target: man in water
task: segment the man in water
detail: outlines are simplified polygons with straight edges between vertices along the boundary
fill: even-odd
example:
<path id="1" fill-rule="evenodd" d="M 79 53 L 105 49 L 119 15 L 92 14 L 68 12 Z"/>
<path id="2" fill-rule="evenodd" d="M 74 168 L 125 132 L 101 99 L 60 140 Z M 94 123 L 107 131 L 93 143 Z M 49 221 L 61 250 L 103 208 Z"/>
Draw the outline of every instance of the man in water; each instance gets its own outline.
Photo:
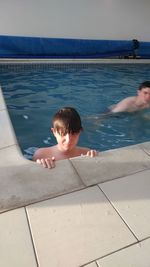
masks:
<path id="1" fill-rule="evenodd" d="M 139 87 L 137 91 L 137 95 L 135 96 L 128 97 L 124 99 L 115 105 L 114 105 L 110 108 L 110 112 L 112 113 L 125 112 L 133 112 L 145 109 L 150 108 L 150 81 L 144 81 Z"/>

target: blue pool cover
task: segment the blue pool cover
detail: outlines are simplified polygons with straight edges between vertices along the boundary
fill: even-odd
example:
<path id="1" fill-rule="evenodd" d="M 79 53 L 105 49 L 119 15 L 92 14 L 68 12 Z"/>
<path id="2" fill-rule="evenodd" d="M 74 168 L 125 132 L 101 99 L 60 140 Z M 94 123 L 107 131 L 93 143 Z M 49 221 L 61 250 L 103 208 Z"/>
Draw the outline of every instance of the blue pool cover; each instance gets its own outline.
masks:
<path id="1" fill-rule="evenodd" d="M 0 58 L 110 58 L 128 56 L 139 56 L 142 58 L 150 58 L 150 42 L 139 42 L 136 40 L 100 40 L 78 39 L 56 38 L 30 37 L 14 36 L 8 36 L 0 35 Z"/>

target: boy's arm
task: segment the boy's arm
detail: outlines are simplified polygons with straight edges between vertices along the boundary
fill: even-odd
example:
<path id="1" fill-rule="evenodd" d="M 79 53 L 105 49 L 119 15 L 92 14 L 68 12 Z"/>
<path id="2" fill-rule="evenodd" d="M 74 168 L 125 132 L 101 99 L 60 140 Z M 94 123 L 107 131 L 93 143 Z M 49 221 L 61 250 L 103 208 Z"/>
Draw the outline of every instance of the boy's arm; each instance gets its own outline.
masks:
<path id="1" fill-rule="evenodd" d="M 40 158 L 41 158 L 41 157 L 43 153 L 42 154 L 43 150 L 44 149 L 40 148 L 36 150 L 33 156 L 32 160 L 35 161 Z"/>

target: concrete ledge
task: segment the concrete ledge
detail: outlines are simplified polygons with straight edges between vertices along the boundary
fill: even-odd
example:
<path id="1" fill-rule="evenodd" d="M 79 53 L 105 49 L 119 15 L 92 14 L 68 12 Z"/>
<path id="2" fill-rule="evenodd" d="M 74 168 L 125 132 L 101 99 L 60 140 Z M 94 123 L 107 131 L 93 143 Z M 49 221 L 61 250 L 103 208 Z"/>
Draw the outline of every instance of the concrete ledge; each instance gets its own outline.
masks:
<path id="1" fill-rule="evenodd" d="M 78 190 L 84 187 L 84 186 L 80 178 L 68 160 L 60 161 L 56 163 L 57 167 L 51 170 L 45 169 L 40 165 L 31 161 L 27 160 L 20 154 L 17 146 L 13 146 L 0 150 L 0 159 L 1 157 L 0 166 L 0 212 L 15 208 L 21 207 L 36 202 L 57 196 L 66 193 Z"/>
<path id="2" fill-rule="evenodd" d="M 16 144 L 17 144 L 17 140 L 13 130 L 12 126 L 7 110 L 6 111 L 5 109 L 0 111 L 0 128 L 1 126 L 0 131 L 0 149 L 6 147 Z"/>
<path id="3" fill-rule="evenodd" d="M 0 88 L 0 111 L 7 108 L 6 107 L 6 106 L 2 92 L 1 87 Z"/>
<path id="4" fill-rule="evenodd" d="M 150 157 L 144 151 L 141 146 L 137 145 L 133 145 L 135 146 L 130 146 L 122 148 L 107 151 L 100 153 L 98 157 L 92 158 L 83 157 L 75 158 L 71 159 L 72 163 L 85 185 L 88 186 L 96 184 L 117 178 L 129 175 L 130 174 L 138 172 L 150 168 Z"/>
<path id="5" fill-rule="evenodd" d="M 142 149 L 149 155 L 150 155 L 150 142 L 144 142 L 146 143 L 142 143 L 139 145 L 141 148 Z"/>
<path id="6" fill-rule="evenodd" d="M 8 57 L 9 58 L 0 58 L 0 64 L 4 65 L 11 64 L 50 64 L 64 64 L 69 63 L 69 64 L 73 63 L 78 64 L 76 63 L 91 64 L 97 64 L 101 63 L 112 64 L 118 63 L 116 64 L 150 64 L 150 59 L 134 59 L 128 58 L 130 59 L 117 58 L 113 58 L 107 59 L 109 58 L 97 59 L 80 59 L 74 58 L 68 59 L 70 58 L 58 59 L 48 59 L 44 58 L 38 59 L 12 59 Z"/>

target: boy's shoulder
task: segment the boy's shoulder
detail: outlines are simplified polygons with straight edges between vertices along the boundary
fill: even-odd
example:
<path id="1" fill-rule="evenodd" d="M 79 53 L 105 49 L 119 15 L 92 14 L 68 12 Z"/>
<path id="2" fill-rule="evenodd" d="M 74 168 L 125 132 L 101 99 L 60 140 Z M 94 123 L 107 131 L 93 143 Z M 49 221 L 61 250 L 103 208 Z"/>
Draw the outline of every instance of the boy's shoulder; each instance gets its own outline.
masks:
<path id="1" fill-rule="evenodd" d="M 53 147 L 42 147 L 44 148 L 40 148 L 36 150 L 33 156 L 33 160 L 36 161 L 38 159 L 49 157 L 52 155 L 50 155 L 52 150 L 53 150 Z"/>

